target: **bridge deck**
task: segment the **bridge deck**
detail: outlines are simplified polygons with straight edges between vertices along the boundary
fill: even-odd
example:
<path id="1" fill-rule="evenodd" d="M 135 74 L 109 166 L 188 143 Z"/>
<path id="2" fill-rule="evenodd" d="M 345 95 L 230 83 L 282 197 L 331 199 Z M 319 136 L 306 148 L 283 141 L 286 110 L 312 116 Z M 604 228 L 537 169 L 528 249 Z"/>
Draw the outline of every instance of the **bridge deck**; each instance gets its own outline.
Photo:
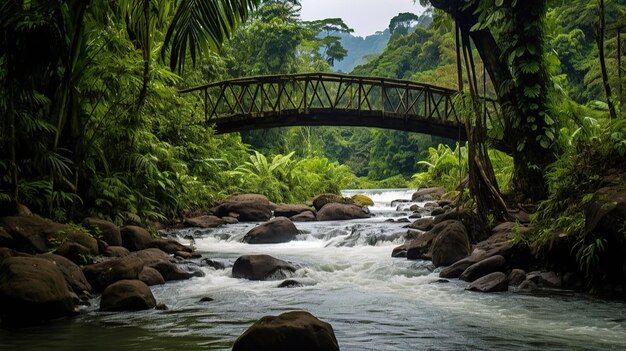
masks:
<path id="1" fill-rule="evenodd" d="M 465 130 L 462 117 L 458 114 L 453 99 L 457 91 L 411 81 L 324 73 L 302 74 L 250 77 L 217 82 L 181 91 L 181 93 L 197 93 L 203 102 L 204 123 L 215 126 L 216 132 L 223 133 L 253 129 L 303 125 L 326 125 L 375 127 L 425 133 L 447 137 L 465 139 Z M 497 104 L 492 100 L 486 99 L 490 106 L 487 110 L 489 117 L 497 112 Z"/>

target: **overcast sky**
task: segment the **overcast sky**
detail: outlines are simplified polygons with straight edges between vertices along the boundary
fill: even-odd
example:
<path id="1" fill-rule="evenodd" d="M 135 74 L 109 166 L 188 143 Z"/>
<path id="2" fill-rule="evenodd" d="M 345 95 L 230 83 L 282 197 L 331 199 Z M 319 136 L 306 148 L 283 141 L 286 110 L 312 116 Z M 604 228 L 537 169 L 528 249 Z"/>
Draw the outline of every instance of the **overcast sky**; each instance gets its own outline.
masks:
<path id="1" fill-rule="evenodd" d="M 366 36 L 382 30 L 388 27 L 390 19 L 403 12 L 412 12 L 419 15 L 423 12 L 423 8 L 418 3 L 414 5 L 413 0 L 301 0 L 302 9 L 301 16 L 303 20 L 314 20 L 328 18 L 342 18 L 347 25 L 354 29 L 354 35 L 361 36 Z"/>

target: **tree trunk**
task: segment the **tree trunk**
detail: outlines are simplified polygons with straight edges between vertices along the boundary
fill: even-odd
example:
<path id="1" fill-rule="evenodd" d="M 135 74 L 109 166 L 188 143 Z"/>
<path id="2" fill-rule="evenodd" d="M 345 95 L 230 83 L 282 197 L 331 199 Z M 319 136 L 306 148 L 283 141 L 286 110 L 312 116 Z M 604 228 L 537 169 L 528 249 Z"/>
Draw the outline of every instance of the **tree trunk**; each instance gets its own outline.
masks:
<path id="1" fill-rule="evenodd" d="M 547 75 L 544 64 L 538 72 L 531 77 L 521 75 L 518 71 L 515 77 L 500 47 L 489 28 L 471 31 L 470 29 L 478 23 L 475 7 L 461 9 L 465 2 L 460 0 L 429 0 L 433 6 L 446 12 L 460 21 L 461 30 L 469 34 L 486 68 L 498 96 L 503 116 L 504 138 L 500 141 L 496 141 L 496 146 L 501 150 L 513 156 L 515 165 L 513 184 L 514 191 L 522 198 L 534 201 L 545 198 L 547 192 L 543 175 L 546 167 L 555 160 L 553 154 L 540 144 L 538 137 L 543 137 L 547 127 L 543 117 L 547 108 L 545 103 L 547 92 Z M 524 3 L 518 1 L 511 20 L 541 20 L 535 16 L 541 15 L 546 0 L 526 0 Z M 524 84 L 534 79 L 541 88 L 540 96 L 532 103 L 537 106 L 531 112 L 523 101 L 528 100 L 524 95 Z M 543 50 L 542 37 L 536 39 L 539 47 Z M 529 39 L 531 35 L 526 33 L 525 38 Z M 524 55 L 533 55 L 528 52 Z"/>
<path id="2" fill-rule="evenodd" d="M 604 44 L 605 30 L 605 11 L 604 0 L 599 0 L 599 18 L 596 29 L 595 37 L 598 50 L 601 69 L 603 84 L 605 90 L 607 102 L 611 119 L 616 119 L 617 117 L 616 111 L 613 102 L 612 94 L 611 89 L 609 82 L 606 64 L 605 59 Z"/>

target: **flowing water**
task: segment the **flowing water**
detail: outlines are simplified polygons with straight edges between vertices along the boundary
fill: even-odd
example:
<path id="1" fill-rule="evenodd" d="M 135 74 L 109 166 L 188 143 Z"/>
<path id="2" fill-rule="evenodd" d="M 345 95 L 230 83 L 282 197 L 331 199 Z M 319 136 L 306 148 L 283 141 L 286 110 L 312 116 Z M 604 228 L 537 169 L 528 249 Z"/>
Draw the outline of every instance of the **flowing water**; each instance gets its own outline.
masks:
<path id="1" fill-rule="evenodd" d="M 511 292 L 492 294 L 475 293 L 464 290 L 466 283 L 455 280 L 441 281 L 431 262 L 390 258 L 392 249 L 403 242 L 404 223 L 390 223 L 385 220 L 409 215 L 390 206 L 392 200 L 410 198 L 411 189 L 365 191 L 377 203 L 370 208 L 375 217 L 365 220 L 295 223 L 302 234 L 291 243 L 268 245 L 251 245 L 240 243 L 241 238 L 256 224 L 240 224 L 205 230 L 187 229 L 174 232 L 184 243 L 192 241 L 201 256 L 230 265 L 242 254 L 268 254 L 290 262 L 299 268 L 293 278 L 305 285 L 297 288 L 276 288 L 280 281 L 252 281 L 231 278 L 231 269 L 219 270 L 204 266 L 204 277 L 152 287 L 157 301 L 168 306 L 170 310 L 127 313 L 99 313 L 97 299 L 76 318 L 57 321 L 46 326 L 15 330 L 0 330 L 0 350 L 229 350 L 237 337 L 258 318 L 293 310 L 307 310 L 319 318 L 332 324 L 342 350 L 509 350 L 532 349 L 557 350 L 626 350 L 626 305 L 582 295 L 534 296 Z M 202 297 L 210 297 L 214 301 L 200 302 Z"/>

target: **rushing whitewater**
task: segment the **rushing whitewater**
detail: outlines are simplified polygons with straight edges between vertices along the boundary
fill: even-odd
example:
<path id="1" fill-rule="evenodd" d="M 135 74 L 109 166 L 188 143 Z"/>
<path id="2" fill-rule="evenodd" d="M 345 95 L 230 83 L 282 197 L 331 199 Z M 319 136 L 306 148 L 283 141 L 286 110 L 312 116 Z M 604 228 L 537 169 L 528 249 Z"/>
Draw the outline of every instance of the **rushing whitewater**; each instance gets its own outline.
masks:
<path id="1" fill-rule="evenodd" d="M 364 192 L 376 202 L 370 209 L 375 216 L 369 219 L 344 221 L 295 223 L 301 233 L 296 240 L 286 244 L 256 245 L 243 244 L 239 241 L 256 223 L 231 225 L 213 229 L 185 229 L 170 233 L 186 244 L 192 244 L 203 257 L 224 264 L 227 268 L 220 271 L 203 264 L 204 277 L 152 287 L 158 302 L 166 304 L 170 310 L 129 313 L 97 313 L 98 299 L 94 300 L 88 312 L 73 320 L 59 321 L 50 326 L 12 332 L 0 331 L 0 346 L 7 350 L 83 350 L 229 350 L 233 342 L 252 322 L 265 315 L 276 315 L 289 310 L 307 310 L 319 318 L 332 324 L 342 350 L 506 350 L 533 349 L 567 350 L 578 349 L 626 349 L 626 310 L 621 303 L 598 300 L 584 296 L 534 296 L 512 293 L 486 294 L 465 292 L 466 282 L 441 280 L 430 262 L 390 258 L 392 248 L 404 242 L 405 223 L 386 222 L 390 218 L 406 217 L 409 212 L 400 212 L 390 205 L 393 200 L 410 198 L 413 189 L 390 190 L 372 190 Z M 292 277 L 304 286 L 296 288 L 278 288 L 280 281 L 251 281 L 232 278 L 230 266 L 242 254 L 267 254 L 291 262 L 298 269 Z M 350 190 L 343 195 L 351 195 L 361 191 Z M 199 302 L 209 296 L 213 301 Z M 200 264 L 199 260 L 188 264 Z"/>

